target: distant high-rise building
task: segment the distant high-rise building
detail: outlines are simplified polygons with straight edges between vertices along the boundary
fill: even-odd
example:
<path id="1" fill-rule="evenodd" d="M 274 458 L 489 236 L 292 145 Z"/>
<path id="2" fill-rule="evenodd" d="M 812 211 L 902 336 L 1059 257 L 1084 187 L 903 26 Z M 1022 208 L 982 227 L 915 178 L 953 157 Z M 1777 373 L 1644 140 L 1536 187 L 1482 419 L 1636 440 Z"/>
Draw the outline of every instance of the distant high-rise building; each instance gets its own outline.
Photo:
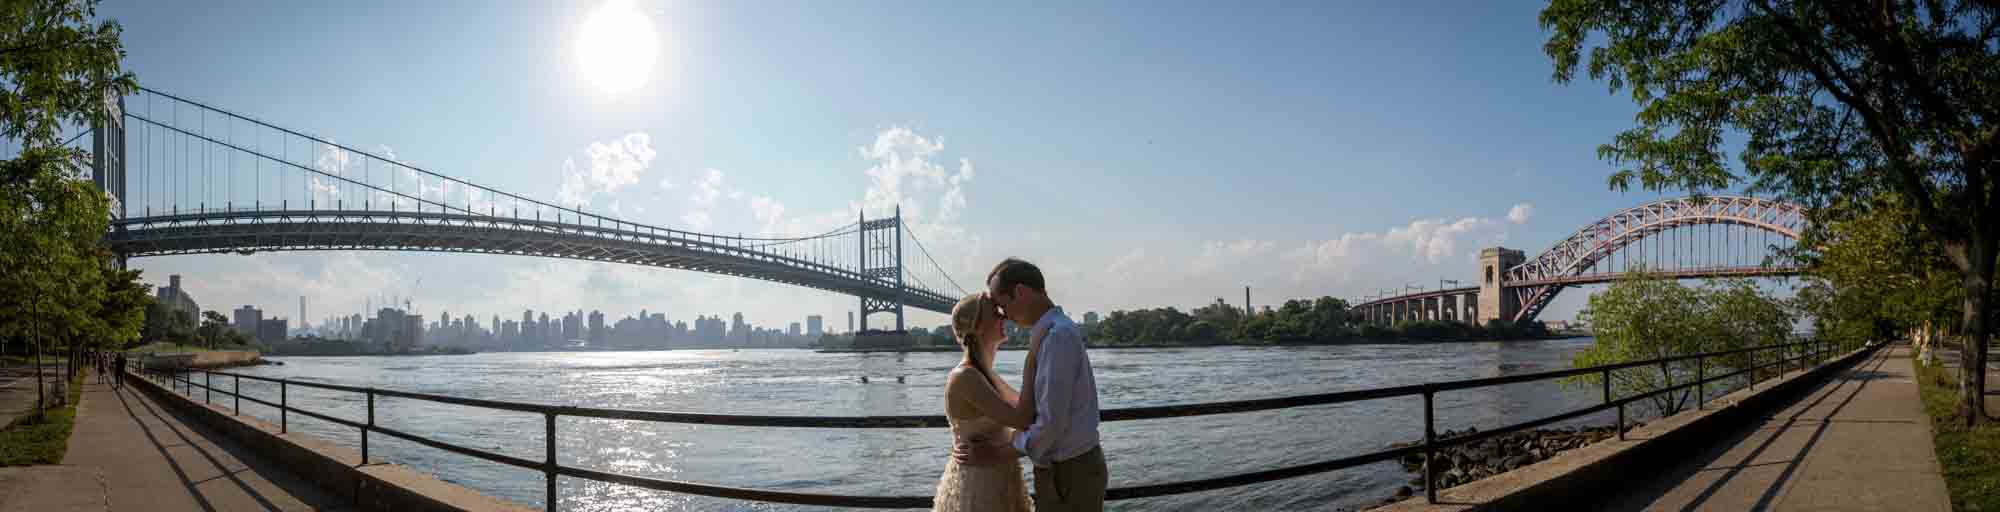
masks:
<path id="1" fill-rule="evenodd" d="M 259 319 L 255 339 L 265 344 L 275 344 L 281 342 L 286 338 L 287 330 L 287 320 L 282 318 L 273 318 L 269 319 Z"/>
<path id="2" fill-rule="evenodd" d="M 796 337 L 802 335 L 801 324 L 798 322 L 791 322 L 788 327 L 787 334 L 790 336 Z"/>
<path id="3" fill-rule="evenodd" d="M 604 319 L 604 315 L 599 311 L 593 309 L 588 316 L 589 332 L 587 338 L 592 346 L 601 346 L 607 341 L 609 333 L 606 331 Z"/>
<path id="4" fill-rule="evenodd" d="M 170 276 L 170 284 L 157 289 L 157 300 L 169 311 L 179 314 L 187 321 L 189 326 L 197 326 L 200 322 L 200 309 L 198 305 L 182 286 L 181 276 L 177 274 Z"/>
<path id="5" fill-rule="evenodd" d="M 855 327 L 854 318 L 854 312 L 850 310 L 847 314 L 847 332 L 851 333 L 854 332 Z"/>
<path id="6" fill-rule="evenodd" d="M 816 339 L 823 335 L 822 315 L 809 315 L 806 320 L 807 326 L 806 335 L 811 338 Z"/>
<path id="7" fill-rule="evenodd" d="M 233 325 L 236 331 L 253 339 L 259 339 L 259 323 L 262 318 L 260 310 L 250 305 L 244 305 L 234 311 Z"/>
<path id="8" fill-rule="evenodd" d="M 1086 312 L 1083 317 L 1085 325 L 1093 325 L 1099 322 L 1100 317 L 1098 313 L 1094 311 Z"/>

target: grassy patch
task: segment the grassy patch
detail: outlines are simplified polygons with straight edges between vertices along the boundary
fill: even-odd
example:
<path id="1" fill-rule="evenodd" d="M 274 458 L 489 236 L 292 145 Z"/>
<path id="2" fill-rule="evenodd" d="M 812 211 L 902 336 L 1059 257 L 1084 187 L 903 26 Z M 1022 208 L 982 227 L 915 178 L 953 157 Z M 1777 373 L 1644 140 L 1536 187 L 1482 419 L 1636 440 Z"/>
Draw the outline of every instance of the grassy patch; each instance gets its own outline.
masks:
<path id="1" fill-rule="evenodd" d="M 28 365 L 37 360 L 43 364 L 51 365 L 59 363 L 65 360 L 64 356 L 56 355 L 43 355 L 36 358 L 31 358 L 27 356 L 15 355 L 8 355 L 6 356 L 0 356 L 0 364 L 15 365 Z"/>
<path id="2" fill-rule="evenodd" d="M 205 347 L 197 345 L 186 345 L 176 344 L 169 342 L 157 342 L 126 350 L 125 352 L 132 353 L 184 353 L 207 352 L 212 351 Z"/>
<path id="3" fill-rule="evenodd" d="M 1966 511 L 2000 511 L 2000 426 L 1987 421 L 1976 428 L 1967 428 L 1958 413 L 1957 373 L 1941 364 L 1929 368 L 1915 361 L 1922 400 L 1933 427 L 1935 448 L 1955 509 Z"/>
<path id="4" fill-rule="evenodd" d="M 49 410 L 39 417 L 31 415 L 20 418 L 0 431 L 0 466 L 13 466 L 62 463 L 73 424 L 77 405 L 80 401 L 83 381 L 80 375 L 69 387 L 67 405 Z"/>

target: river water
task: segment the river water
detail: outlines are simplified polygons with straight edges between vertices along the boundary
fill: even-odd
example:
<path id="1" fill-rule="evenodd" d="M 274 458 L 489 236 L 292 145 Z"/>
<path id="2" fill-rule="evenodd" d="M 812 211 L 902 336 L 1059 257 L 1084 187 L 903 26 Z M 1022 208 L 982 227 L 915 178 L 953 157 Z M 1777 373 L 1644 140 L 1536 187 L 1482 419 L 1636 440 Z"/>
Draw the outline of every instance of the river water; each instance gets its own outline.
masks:
<path id="1" fill-rule="evenodd" d="M 584 406 L 694 412 L 825 416 L 942 414 L 942 379 L 960 357 L 957 353 L 820 354 L 809 351 L 773 349 L 628 352 L 514 353 L 400 357 L 277 357 L 286 365 L 243 368 L 243 373 L 465 397 Z M 865 495 L 927 495 L 932 493 L 950 446 L 945 429 L 812 429 L 700 426 L 565 417 L 557 427 L 561 463 L 627 474 L 749 488 Z M 1227 347 L 1090 350 L 1104 409 L 1274 397 L 1554 370 L 1568 367 L 1568 356 L 1593 342 L 1584 338 L 1547 341 L 1288 347 Z M 1205 417 L 1102 423 L 1100 432 L 1114 487 L 1200 479 L 1334 459 L 1386 448 L 1390 443 L 1422 438 L 1422 399 L 1404 398 Z M 1191 494 L 1110 503 L 1113 510 L 1275 510 L 1353 508 L 1381 501 L 1410 478 L 1398 465 L 1386 462 L 1289 480 Z M 378 397 L 376 424 L 444 441 L 540 461 L 544 448 L 542 416 Z M 1545 381 L 1438 394 L 1439 430 L 1499 426 L 1587 406 L 1602 398 L 1596 391 Z M 378 435 L 370 438 L 372 456 L 537 508 L 544 502 L 540 472 L 495 464 Z M 559 483 L 563 510 L 805 510 L 799 507 L 691 496 L 564 478 Z M 363 395 L 291 387 L 288 398 L 294 407 L 360 421 L 366 417 Z M 358 432 L 350 428 L 291 414 L 291 427 L 358 450 Z M 1024 351 L 1000 354 L 998 370 L 1017 385 Z M 277 385 L 244 380 L 243 392 L 277 402 Z M 275 409 L 245 403 L 245 412 L 276 422 Z M 1609 424 L 1607 416 L 1578 419 L 1578 423 Z"/>

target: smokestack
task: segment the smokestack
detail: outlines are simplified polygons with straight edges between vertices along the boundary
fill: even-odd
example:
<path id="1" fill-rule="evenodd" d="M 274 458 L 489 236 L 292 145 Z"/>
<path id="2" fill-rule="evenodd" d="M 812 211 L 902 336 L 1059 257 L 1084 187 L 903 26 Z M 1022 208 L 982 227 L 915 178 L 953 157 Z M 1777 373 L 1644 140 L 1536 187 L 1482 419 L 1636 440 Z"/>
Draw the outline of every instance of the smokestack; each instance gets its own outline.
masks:
<path id="1" fill-rule="evenodd" d="M 1254 313 L 1251 305 L 1250 292 L 1250 287 L 1245 285 L 1245 303 L 1246 319 Z"/>
<path id="2" fill-rule="evenodd" d="M 306 319 L 306 301 L 305 296 L 301 295 L 299 299 L 299 316 L 298 314 L 299 323 L 298 327 L 303 328 L 305 327 Z"/>

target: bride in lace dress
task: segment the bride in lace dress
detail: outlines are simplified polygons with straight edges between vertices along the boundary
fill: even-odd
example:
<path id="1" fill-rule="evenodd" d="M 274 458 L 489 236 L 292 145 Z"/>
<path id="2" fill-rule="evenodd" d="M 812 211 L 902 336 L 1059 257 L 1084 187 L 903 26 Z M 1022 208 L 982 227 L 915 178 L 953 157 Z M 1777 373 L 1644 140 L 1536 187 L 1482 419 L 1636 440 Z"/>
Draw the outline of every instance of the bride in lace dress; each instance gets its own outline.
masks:
<path id="1" fill-rule="evenodd" d="M 1006 340 L 999 313 L 984 293 L 976 293 L 961 300 L 953 310 L 953 331 L 965 354 L 964 360 L 950 372 L 946 384 L 946 412 L 954 442 L 958 444 L 980 443 L 1011 438 L 1013 429 L 1025 429 L 1033 421 L 1032 364 L 1024 376 L 1023 390 L 1018 392 L 993 373 L 992 364 L 999 345 Z M 936 491 L 933 510 L 937 512 L 1028 512 L 1031 508 L 1021 467 L 1016 461 L 995 465 L 965 465 L 948 456 Z"/>

